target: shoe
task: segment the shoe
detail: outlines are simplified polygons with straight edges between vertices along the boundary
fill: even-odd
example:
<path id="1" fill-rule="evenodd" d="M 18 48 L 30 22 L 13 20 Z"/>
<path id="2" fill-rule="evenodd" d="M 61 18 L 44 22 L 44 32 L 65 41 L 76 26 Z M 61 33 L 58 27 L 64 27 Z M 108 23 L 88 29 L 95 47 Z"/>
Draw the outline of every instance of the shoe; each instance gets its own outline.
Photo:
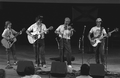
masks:
<path id="1" fill-rule="evenodd" d="M 13 63 L 15 64 L 13 65 L 17 65 L 17 61 Z"/>
<path id="2" fill-rule="evenodd" d="M 37 68 L 41 67 L 39 63 L 39 65 L 37 64 L 33 65 Z"/>
<path id="3" fill-rule="evenodd" d="M 10 61 L 7 61 L 7 65 L 11 64 L 10 63 Z"/>
<path id="4" fill-rule="evenodd" d="M 46 65 L 45 64 L 41 67 L 46 68 Z"/>
<path id="5" fill-rule="evenodd" d="M 33 66 L 38 67 L 38 65 L 36 64 Z"/>
<path id="6" fill-rule="evenodd" d="M 4 68 L 7 69 L 12 69 L 13 67 L 9 64 Z"/>
<path id="7" fill-rule="evenodd" d="M 70 68 L 72 68 L 72 66 L 70 65 L 67 66 Z"/>

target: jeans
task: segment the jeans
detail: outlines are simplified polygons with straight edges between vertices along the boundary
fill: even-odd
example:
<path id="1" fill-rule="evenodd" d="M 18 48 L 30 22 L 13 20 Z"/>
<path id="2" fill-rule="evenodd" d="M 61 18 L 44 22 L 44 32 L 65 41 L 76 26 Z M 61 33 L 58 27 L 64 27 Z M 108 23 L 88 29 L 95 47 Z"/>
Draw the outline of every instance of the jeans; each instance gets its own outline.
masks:
<path id="1" fill-rule="evenodd" d="M 70 65 L 71 65 L 71 55 L 72 51 L 71 50 L 70 39 L 66 39 L 62 38 L 60 40 L 60 59 L 61 57 L 60 61 L 62 62 L 66 61 L 64 59 L 64 54 L 66 53 L 67 60 L 67 64 Z"/>
<path id="2" fill-rule="evenodd" d="M 95 47 L 94 47 L 93 51 L 94 49 L 95 55 L 95 60 L 97 64 L 100 64 L 100 60 L 101 60 L 101 62 L 104 66 L 105 62 L 105 43 L 104 39 L 101 43 L 97 43 L 99 44 Z M 99 58 L 100 58 L 101 59 L 99 59 Z"/>
<path id="3" fill-rule="evenodd" d="M 41 63 L 42 65 L 46 64 L 45 57 L 45 46 L 44 39 L 38 39 L 33 45 L 34 50 L 35 54 L 35 63 L 39 65 Z M 42 62 L 40 62 L 40 61 L 41 61 Z"/>
<path id="4" fill-rule="evenodd" d="M 15 44 L 13 44 L 10 48 L 6 48 L 6 51 L 7 63 L 10 64 L 10 53 L 12 53 L 12 56 L 14 60 L 14 62 L 17 62 L 17 59 L 15 49 Z"/>

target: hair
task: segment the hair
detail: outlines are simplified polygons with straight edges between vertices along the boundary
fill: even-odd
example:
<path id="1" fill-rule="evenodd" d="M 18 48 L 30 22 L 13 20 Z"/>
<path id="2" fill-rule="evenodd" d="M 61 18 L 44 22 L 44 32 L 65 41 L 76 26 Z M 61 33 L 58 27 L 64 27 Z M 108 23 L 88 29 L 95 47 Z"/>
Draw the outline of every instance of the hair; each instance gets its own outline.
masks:
<path id="1" fill-rule="evenodd" d="M 0 69 L 0 78 L 5 78 L 6 74 L 5 70 L 4 69 Z"/>
<path id="2" fill-rule="evenodd" d="M 70 19 L 71 18 L 67 17 L 66 16 L 65 21 L 70 21 Z"/>
<path id="3" fill-rule="evenodd" d="M 89 72 L 90 68 L 87 64 L 83 64 L 81 67 L 81 71 L 80 69 L 81 75 L 89 75 Z"/>
<path id="4" fill-rule="evenodd" d="M 24 68 L 26 69 L 24 71 L 25 75 L 33 75 L 35 72 L 35 68 L 32 66 L 28 66 Z"/>
<path id="5" fill-rule="evenodd" d="M 97 18 L 96 21 L 97 22 L 102 22 L 102 19 L 101 18 Z"/>
<path id="6" fill-rule="evenodd" d="M 6 21 L 5 23 L 5 27 L 3 28 L 7 28 L 8 25 L 13 23 L 9 22 L 11 21 Z"/>
<path id="7" fill-rule="evenodd" d="M 39 20 L 43 21 L 43 16 L 40 15 L 36 17 L 35 20 L 37 22 Z"/>

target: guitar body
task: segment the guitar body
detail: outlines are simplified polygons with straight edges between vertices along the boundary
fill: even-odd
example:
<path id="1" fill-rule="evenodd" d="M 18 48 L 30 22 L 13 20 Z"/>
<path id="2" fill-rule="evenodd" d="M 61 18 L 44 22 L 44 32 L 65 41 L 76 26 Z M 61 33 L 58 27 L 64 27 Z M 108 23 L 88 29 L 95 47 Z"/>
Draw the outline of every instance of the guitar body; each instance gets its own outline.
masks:
<path id="1" fill-rule="evenodd" d="M 40 38 L 42 36 L 38 33 L 30 33 L 33 35 L 30 36 L 29 34 L 27 37 L 30 44 L 33 44 L 36 40 Z"/>
<path id="2" fill-rule="evenodd" d="M 94 48 L 95 47 L 99 44 L 97 43 L 101 43 L 102 42 L 98 39 L 94 39 L 94 42 L 91 42 L 91 44 Z"/>
<path id="3" fill-rule="evenodd" d="M 16 38 L 11 42 L 3 38 L 1 41 L 2 45 L 6 48 L 11 48 L 15 41 L 16 43 L 17 39 Z"/>
<path id="4" fill-rule="evenodd" d="M 27 37 L 30 44 L 32 44 L 38 39 L 33 38 L 33 37 L 28 35 Z"/>

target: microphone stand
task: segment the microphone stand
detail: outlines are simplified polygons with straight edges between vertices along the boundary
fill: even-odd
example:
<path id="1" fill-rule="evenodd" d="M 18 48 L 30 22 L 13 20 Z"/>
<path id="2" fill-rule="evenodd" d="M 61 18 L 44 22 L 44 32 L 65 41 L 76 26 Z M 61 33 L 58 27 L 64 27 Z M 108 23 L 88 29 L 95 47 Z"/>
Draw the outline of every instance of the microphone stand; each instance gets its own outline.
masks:
<path id="1" fill-rule="evenodd" d="M 61 58 L 61 62 L 62 62 L 66 61 L 64 59 L 64 48 L 63 37 L 63 33 L 62 36 L 61 41 L 62 39 L 61 44 L 61 50 L 62 51 L 61 54 L 62 52 L 61 56 L 62 54 Z"/>
<path id="2" fill-rule="evenodd" d="M 60 47 L 59 42 L 56 36 L 55 40 L 57 41 L 58 48 L 60 51 Z"/>
<path id="3" fill-rule="evenodd" d="M 84 35 L 86 26 L 84 26 L 82 37 L 81 41 L 82 39 L 82 63 L 83 65 L 84 55 Z"/>
<path id="4" fill-rule="evenodd" d="M 79 39 L 79 46 L 78 47 L 81 52 L 81 36 Z"/>
<path id="5" fill-rule="evenodd" d="M 64 62 L 64 50 L 63 52 L 64 48 L 63 38 L 63 34 L 61 34 L 62 38 L 61 36 L 59 42 L 56 36 L 55 40 L 57 41 L 59 53 L 61 54 L 59 54 L 60 56 L 60 62 Z"/>
<path id="6" fill-rule="evenodd" d="M 109 38 L 107 36 L 106 47 L 106 72 L 107 70 L 107 62 L 108 50 L 108 42 Z M 109 27 L 107 30 L 107 33 L 109 33 Z"/>
<path id="7" fill-rule="evenodd" d="M 57 36 L 55 39 L 57 42 L 59 53 L 59 58 L 61 61 L 61 57 L 60 46 L 60 40 L 58 40 Z"/>

